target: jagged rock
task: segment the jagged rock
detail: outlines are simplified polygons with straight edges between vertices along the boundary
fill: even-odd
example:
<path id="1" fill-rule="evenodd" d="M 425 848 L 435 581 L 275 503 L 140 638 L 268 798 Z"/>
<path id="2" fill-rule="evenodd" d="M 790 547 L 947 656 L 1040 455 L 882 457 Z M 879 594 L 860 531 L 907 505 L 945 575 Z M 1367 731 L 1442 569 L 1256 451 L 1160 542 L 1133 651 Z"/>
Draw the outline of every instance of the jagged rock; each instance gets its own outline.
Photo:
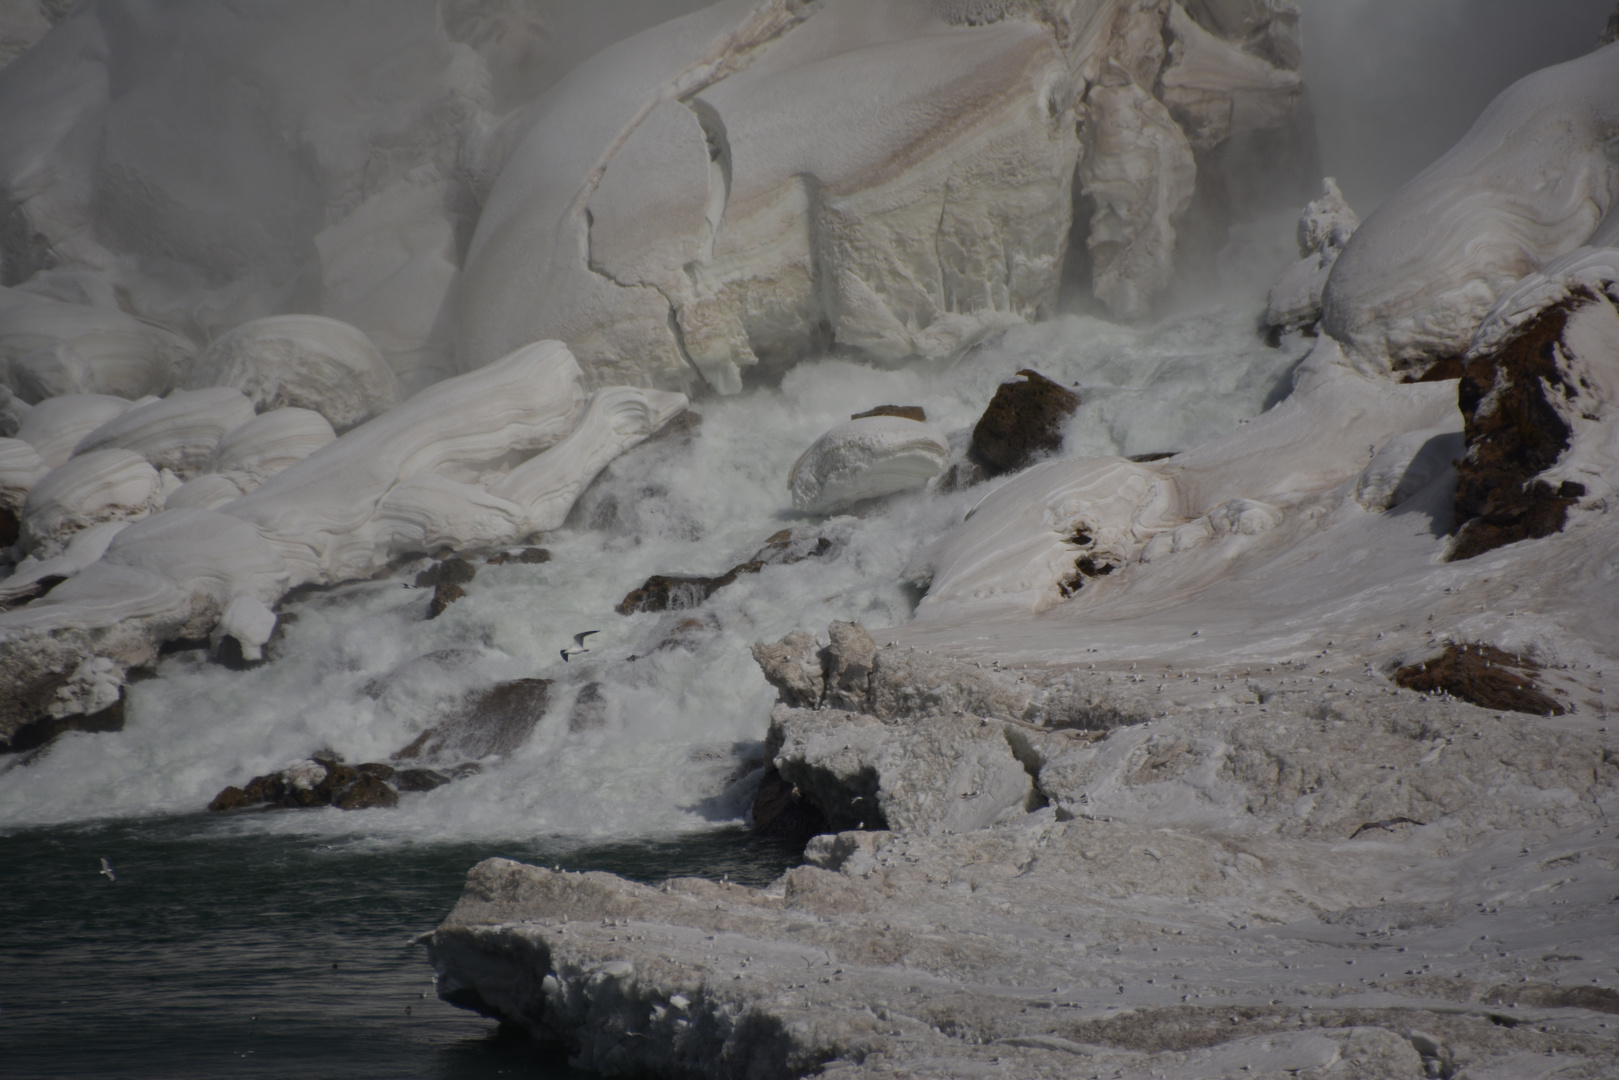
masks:
<path id="1" fill-rule="evenodd" d="M 419 760 L 473 759 L 508 754 L 523 744 L 544 714 L 549 701 L 550 680 L 526 678 L 495 685 L 472 695 L 454 714 L 424 731 L 414 740 L 393 755 L 394 760 Z"/>
<path id="2" fill-rule="evenodd" d="M 448 583 L 441 583 L 436 586 L 426 614 L 426 619 L 430 620 L 436 618 L 444 612 L 450 605 L 466 596 L 466 591 L 464 587 L 458 584 Z"/>
<path id="3" fill-rule="evenodd" d="M 814 708 L 819 705 L 824 691 L 825 671 L 820 645 L 813 635 L 804 630 L 794 630 L 776 643 L 756 642 L 752 647 L 752 654 L 769 683 L 776 688 L 783 703 L 791 707 Z"/>
<path id="4" fill-rule="evenodd" d="M 1595 361 L 1612 370 L 1617 355 L 1608 341 L 1619 328 L 1619 317 L 1607 299 L 1582 290 L 1548 307 L 1493 351 L 1468 359 L 1458 386 L 1458 401 L 1464 420 L 1465 453 L 1459 462 L 1454 514 L 1458 529 L 1450 559 L 1469 558 L 1509 543 L 1551 535 L 1562 530 L 1569 510 L 1585 493 L 1584 484 L 1570 480 L 1553 485 L 1540 478 L 1570 448 L 1572 414 L 1594 413 L 1604 404 L 1584 369 Z M 1612 386 L 1614 371 L 1599 374 L 1595 387 Z"/>
<path id="5" fill-rule="evenodd" d="M 824 707 L 867 711 L 871 690 L 871 676 L 877 647 L 869 633 L 859 623 L 835 621 L 829 625 L 829 644 L 825 652 L 826 688 L 822 700 Z"/>
<path id="6" fill-rule="evenodd" d="M 788 565 L 809 558 L 824 555 L 832 546 L 832 541 L 824 537 L 793 539 L 792 530 L 782 530 L 771 536 L 752 558 L 715 577 L 675 575 L 654 575 L 624 597 L 615 609 L 621 615 L 691 608 L 699 605 L 719 590 L 733 583 L 740 575 L 755 573 L 769 565 Z"/>
<path id="7" fill-rule="evenodd" d="M 350 810 L 395 807 L 398 802 L 398 793 L 382 779 L 370 773 L 362 773 L 348 788 L 333 798 L 332 804 L 342 810 Z"/>
<path id="8" fill-rule="evenodd" d="M 1063 424 L 1081 404 L 1080 396 L 1032 370 L 1025 369 L 1018 372 L 1022 379 L 1012 379 L 1002 383 L 973 430 L 972 447 L 978 462 L 994 475 L 1025 467 L 1037 457 L 1060 449 L 1063 437 Z"/>
<path id="9" fill-rule="evenodd" d="M 486 565 L 500 565 L 509 563 L 528 564 L 539 564 L 551 561 L 551 552 L 545 548 L 528 546 L 497 552 L 486 558 Z"/>
<path id="10" fill-rule="evenodd" d="M 1399 669 L 1391 676 L 1394 682 L 1408 689 L 1426 693 L 1443 692 L 1484 708 L 1515 711 L 1540 715 L 1562 715 L 1566 711 L 1554 698 L 1536 687 L 1533 676 L 1541 665 L 1487 644 L 1457 645 L 1452 644 L 1437 656 Z"/>
<path id="11" fill-rule="evenodd" d="M 458 557 L 451 557 L 438 562 L 417 574 L 414 583 L 417 588 L 423 588 L 441 585 L 465 585 L 474 580 L 477 572 L 476 567 L 468 560 Z"/>
<path id="12" fill-rule="evenodd" d="M 125 700 L 120 696 L 115 702 L 94 712 L 69 714 L 65 716 L 44 716 L 15 728 L 7 741 L 0 743 L 0 753 L 17 753 L 45 748 L 62 734 L 72 731 L 99 733 L 122 731 L 125 724 Z"/>
<path id="13" fill-rule="evenodd" d="M 1020 814 L 1031 808 L 1033 781 L 1007 738 L 1003 722 L 968 716 L 930 716 L 905 725 L 887 724 L 870 715 L 833 709 L 795 710 L 779 706 L 773 712 L 765 749 L 777 771 L 821 811 L 831 829 L 890 828 L 911 832 L 958 831 L 979 828 L 1007 814 Z"/>
<path id="14" fill-rule="evenodd" d="M 921 423 L 926 423 L 926 414 L 924 408 L 920 406 L 880 405 L 871 409 L 851 415 L 851 420 L 857 420 L 870 417 L 889 416 L 908 419 Z"/>
<path id="15" fill-rule="evenodd" d="M 751 805 L 749 817 L 754 830 L 763 835 L 792 840 L 805 840 L 825 831 L 828 826 L 824 815 L 816 804 L 811 801 L 794 785 L 783 777 L 771 763 L 766 769 Z"/>

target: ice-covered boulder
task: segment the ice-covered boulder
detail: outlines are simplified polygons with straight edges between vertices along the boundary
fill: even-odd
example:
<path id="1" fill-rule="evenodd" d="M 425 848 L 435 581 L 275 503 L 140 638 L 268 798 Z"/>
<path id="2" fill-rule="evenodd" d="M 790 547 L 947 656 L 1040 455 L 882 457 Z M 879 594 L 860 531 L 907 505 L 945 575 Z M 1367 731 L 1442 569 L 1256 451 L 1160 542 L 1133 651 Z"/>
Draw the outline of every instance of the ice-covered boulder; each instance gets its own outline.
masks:
<path id="1" fill-rule="evenodd" d="M 1381 204 L 1357 230 L 1334 265 L 1323 295 L 1322 329 L 1343 343 L 1349 360 L 1366 372 L 1423 371 L 1437 357 L 1460 355 L 1497 299 L 1523 276 L 1585 243 L 1619 201 L 1619 90 L 1619 46 L 1609 45 L 1581 58 L 1534 72 L 1503 91 L 1452 149 Z"/>
<path id="2" fill-rule="evenodd" d="M 20 513 L 29 492 L 35 483 L 50 471 L 40 455 L 32 445 L 22 439 L 0 439 L 0 510 L 8 511 L 14 515 Z"/>
<path id="3" fill-rule="evenodd" d="M 863 500 L 922 486 L 944 469 L 951 453 L 947 437 L 926 423 L 895 416 L 878 416 L 856 419 L 837 425 L 818 438 L 795 463 L 787 479 L 795 507 L 800 511 L 822 513 L 839 509 Z"/>
<path id="4" fill-rule="evenodd" d="M 204 509 L 215 509 L 241 496 L 246 492 L 229 477 L 218 473 L 203 473 L 179 485 L 166 496 L 163 509 L 199 508 Z"/>
<path id="5" fill-rule="evenodd" d="M 49 586 L 81 571 L 101 558 L 114 537 L 131 523 L 127 521 L 110 521 L 88 527 L 74 534 L 59 554 L 41 559 L 25 559 L 11 576 L 0 580 L 0 606 L 16 604 L 47 590 Z"/>
<path id="6" fill-rule="evenodd" d="M 0 306 L 0 380 L 30 403 L 66 394 L 109 394 L 131 399 L 151 394 L 163 394 L 182 382 L 197 348 L 183 336 L 120 311 L 29 296 L 29 300 Z"/>
<path id="7" fill-rule="evenodd" d="M 131 521 L 159 512 L 169 489 L 163 476 L 138 453 L 125 449 L 106 449 L 79 455 L 39 479 L 30 490 L 23 511 L 23 546 L 38 557 L 56 554 L 73 534 L 89 526 L 111 520 Z"/>
<path id="8" fill-rule="evenodd" d="M 48 466 L 53 468 L 67 461 L 83 438 L 130 409 L 135 404 L 125 398 L 98 394 L 70 394 L 47 399 L 34 406 L 24 418 L 18 429 L 17 438 L 32 444 Z"/>
<path id="9" fill-rule="evenodd" d="M 223 335 L 196 359 L 188 383 L 189 388 L 233 387 L 247 396 L 259 412 L 290 405 L 320 413 L 337 429 L 346 429 L 395 405 L 399 397 L 396 378 L 377 346 L 358 328 L 331 318 L 307 315 L 281 315 L 252 320 Z"/>
<path id="10" fill-rule="evenodd" d="M 265 480 L 335 440 L 336 436 L 326 418 L 318 412 L 290 406 L 261 414 L 231 430 L 220 440 L 207 468 L 208 473 L 226 474 L 234 485 L 243 492 L 252 490 Z"/>
<path id="11" fill-rule="evenodd" d="M 1306 205 L 1300 217 L 1297 230 L 1300 259 L 1286 268 L 1271 288 L 1268 297 L 1266 321 L 1269 326 L 1283 329 L 1310 325 L 1320 318 L 1323 291 L 1336 259 L 1359 225 L 1359 218 L 1344 199 L 1334 177 L 1323 178 L 1323 194 Z"/>
<path id="12" fill-rule="evenodd" d="M 128 449 L 140 454 L 157 469 L 167 469 L 185 480 L 203 469 L 213 457 L 222 437 L 254 418 L 253 404 L 239 392 L 226 386 L 201 390 L 172 392 L 167 398 L 131 408 L 87 434 L 74 449 L 75 456 L 110 449 Z"/>

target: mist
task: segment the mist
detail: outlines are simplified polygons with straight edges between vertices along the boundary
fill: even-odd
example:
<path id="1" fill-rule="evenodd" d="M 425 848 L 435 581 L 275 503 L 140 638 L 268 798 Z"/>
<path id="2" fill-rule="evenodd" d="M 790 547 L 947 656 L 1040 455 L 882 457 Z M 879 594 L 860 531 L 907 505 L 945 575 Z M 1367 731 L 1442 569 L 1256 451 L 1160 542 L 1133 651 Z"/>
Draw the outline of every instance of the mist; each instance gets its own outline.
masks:
<path id="1" fill-rule="evenodd" d="M 1530 72 L 1586 54 L 1595 48 L 1614 6 L 1609 0 L 1450 0 L 1444 3 L 1414 3 L 1409 0 L 1299 0 L 1304 41 L 1303 75 L 1314 114 L 1322 171 L 1337 178 L 1348 202 L 1363 216 L 1453 145 L 1499 92 Z"/>

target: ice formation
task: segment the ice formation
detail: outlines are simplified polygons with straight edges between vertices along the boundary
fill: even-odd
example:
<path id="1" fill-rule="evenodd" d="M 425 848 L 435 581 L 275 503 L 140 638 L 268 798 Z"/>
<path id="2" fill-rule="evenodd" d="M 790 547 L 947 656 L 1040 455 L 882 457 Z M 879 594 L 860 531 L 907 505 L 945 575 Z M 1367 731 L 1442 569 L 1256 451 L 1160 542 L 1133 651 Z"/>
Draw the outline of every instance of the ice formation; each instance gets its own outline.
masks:
<path id="1" fill-rule="evenodd" d="M 1307 327 L 1320 319 L 1323 291 L 1338 256 L 1359 224 L 1359 218 L 1344 200 L 1335 180 L 1329 177 L 1324 179 L 1322 196 L 1306 205 L 1298 224 L 1299 260 L 1284 271 L 1270 290 L 1265 318 L 1268 325 L 1275 328 Z"/>
<path id="2" fill-rule="evenodd" d="M 1619 47 L 1608 45 L 1583 57 L 1531 74 L 1504 91 L 1479 118 L 1462 141 L 1378 207 L 1352 237 L 1332 269 L 1323 297 L 1323 329 L 1343 343 L 1352 362 L 1369 371 L 1423 371 L 1435 357 L 1460 355 L 1499 296 L 1522 277 L 1587 242 L 1619 200 L 1619 101 L 1612 92 L 1619 75 Z"/>
<path id="3" fill-rule="evenodd" d="M 163 476 L 138 453 L 125 449 L 107 449 L 80 454 L 38 480 L 30 490 L 22 514 L 23 547 L 35 555 L 55 554 L 73 534 L 91 525 L 110 520 L 136 520 L 160 511 L 169 489 L 179 484 L 176 479 L 166 484 Z"/>
<path id="4" fill-rule="evenodd" d="M 247 396 L 259 412 L 289 405 L 320 412 L 334 428 L 346 429 L 392 407 L 398 400 L 397 380 L 378 348 L 359 330 L 338 320 L 316 316 L 283 315 L 263 318 L 244 323 L 214 341 L 195 361 L 186 384 L 194 390 L 210 387 L 235 387 Z"/>
<path id="5" fill-rule="evenodd" d="M 110 395 L 74 393 L 48 398 L 35 405 L 24 417 L 17 430 L 16 437 L 33 445 L 47 466 L 54 468 L 66 462 L 86 436 L 132 408 L 131 400 Z"/>
<path id="6" fill-rule="evenodd" d="M 66 394 L 110 394 L 132 399 L 151 394 L 164 394 L 182 381 L 195 353 L 195 346 L 183 335 L 136 318 L 117 309 L 62 302 L 16 290 L 5 290 L 0 302 L 0 381 L 31 403 Z"/>
<path id="7" fill-rule="evenodd" d="M 832 428 L 815 441 L 795 463 L 787 479 L 794 506 L 801 511 L 823 513 L 872 498 L 920 486 L 941 472 L 949 461 L 951 450 L 947 436 L 922 422 L 893 415 L 858 418 Z"/>
<path id="8" fill-rule="evenodd" d="M 253 402 L 232 387 L 190 391 L 178 390 L 162 399 L 130 408 L 84 436 L 74 449 L 75 456 L 100 450 L 125 449 L 140 453 L 154 468 L 168 470 L 185 479 L 202 470 L 213 457 L 222 437 L 253 418 Z"/>

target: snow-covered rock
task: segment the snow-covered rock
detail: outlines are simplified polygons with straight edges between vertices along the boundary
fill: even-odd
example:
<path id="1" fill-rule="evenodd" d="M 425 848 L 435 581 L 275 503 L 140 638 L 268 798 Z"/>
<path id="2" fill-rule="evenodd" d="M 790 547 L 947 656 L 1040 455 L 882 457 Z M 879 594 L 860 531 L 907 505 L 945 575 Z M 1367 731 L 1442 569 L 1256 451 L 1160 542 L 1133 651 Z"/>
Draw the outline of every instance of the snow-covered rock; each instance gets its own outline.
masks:
<path id="1" fill-rule="evenodd" d="M 230 477 L 217 473 L 203 473 L 179 485 L 165 497 L 164 509 L 196 508 L 205 509 L 215 509 L 246 493 Z"/>
<path id="2" fill-rule="evenodd" d="M 787 480 L 796 510 L 823 514 L 861 501 L 923 486 L 948 464 L 951 450 L 947 437 L 926 423 L 895 416 L 876 416 L 852 420 L 830 429 L 813 443 L 794 465 Z"/>
<path id="3" fill-rule="evenodd" d="M 0 508 L 15 514 L 20 512 L 33 485 L 50 471 L 49 467 L 31 444 L 19 439 L 0 439 Z"/>
<path id="4" fill-rule="evenodd" d="M 396 378 L 377 346 L 358 328 L 331 318 L 306 315 L 282 315 L 248 321 L 216 340 L 196 359 L 188 383 L 189 388 L 232 387 L 246 395 L 260 413 L 283 406 L 293 406 L 318 412 L 336 429 L 346 429 L 395 405 L 399 397 Z"/>
<path id="5" fill-rule="evenodd" d="M 53 468 L 66 462 L 83 438 L 130 409 L 135 404 L 126 398 L 97 394 L 69 394 L 47 399 L 34 406 L 24 418 L 18 429 L 17 438 L 33 444 L 46 464 Z M 153 399 L 143 399 L 143 404 L 150 403 Z"/>
<path id="6" fill-rule="evenodd" d="M 66 394 L 109 394 L 131 399 L 167 392 L 182 382 L 197 349 L 189 339 L 115 309 L 64 303 L 18 293 L 0 308 L 0 380 L 30 403 Z"/>
<path id="7" fill-rule="evenodd" d="M 1298 223 L 1299 260 L 1286 268 L 1269 291 L 1266 324 L 1278 328 L 1307 326 L 1318 320 L 1321 314 L 1322 294 L 1334 263 L 1359 224 L 1359 218 L 1343 198 L 1333 177 L 1323 179 L 1323 194 L 1306 205 Z"/>
<path id="8" fill-rule="evenodd" d="M 110 520 L 129 521 L 143 518 L 159 511 L 169 490 L 162 475 L 139 454 L 128 449 L 107 449 L 79 455 L 36 481 L 28 495 L 23 512 L 23 546 L 38 557 L 56 554 L 73 534 L 89 526 Z"/>
<path id="9" fill-rule="evenodd" d="M 41 559 L 25 559 L 11 576 L 0 580 L 0 604 L 10 604 L 31 596 L 42 589 L 48 578 L 69 578 L 101 558 L 114 537 L 131 522 L 119 520 L 89 526 L 74 534 L 60 554 Z"/>
<path id="10" fill-rule="evenodd" d="M 1587 242 L 1619 200 L 1619 157 L 1613 134 L 1619 122 L 1619 46 L 1608 45 L 1584 57 L 1534 72 L 1503 91 L 1452 149 L 1381 204 L 1356 231 L 1334 266 L 1323 296 L 1323 329 L 1343 343 L 1351 362 L 1370 372 L 1423 371 L 1435 357 L 1460 355 L 1498 298 L 1523 276 Z"/>
<path id="11" fill-rule="evenodd" d="M 272 476 L 303 459 L 336 439 L 331 424 L 318 412 L 290 406 L 263 413 L 229 431 L 219 442 L 207 468 L 208 473 L 225 474 L 241 493 L 251 490 Z"/>
<path id="12" fill-rule="evenodd" d="M 128 449 L 140 454 L 156 469 L 167 469 L 185 480 L 206 467 L 224 436 L 254 418 L 253 404 L 243 394 L 227 386 L 193 391 L 175 391 L 166 398 L 128 409 L 83 437 L 74 450 L 75 456 L 110 449 Z"/>

